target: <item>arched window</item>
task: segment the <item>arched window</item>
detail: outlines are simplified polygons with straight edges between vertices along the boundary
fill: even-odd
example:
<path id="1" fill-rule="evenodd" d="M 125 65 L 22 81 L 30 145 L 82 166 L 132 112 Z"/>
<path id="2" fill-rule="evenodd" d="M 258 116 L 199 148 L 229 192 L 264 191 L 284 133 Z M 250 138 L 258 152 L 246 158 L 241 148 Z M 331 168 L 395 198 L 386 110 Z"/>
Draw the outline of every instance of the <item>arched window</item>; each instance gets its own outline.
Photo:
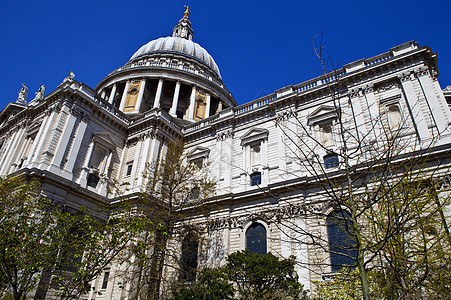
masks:
<path id="1" fill-rule="evenodd" d="M 262 254 L 266 254 L 267 252 L 267 239 L 266 230 L 264 226 L 258 223 L 254 223 L 247 229 L 246 234 L 246 248 L 252 253 Z"/>
<path id="2" fill-rule="evenodd" d="M 342 211 L 332 211 L 327 218 L 327 229 L 329 245 L 331 266 L 332 272 L 338 272 L 345 266 L 352 266 L 355 264 L 355 260 L 357 256 L 356 243 L 353 237 L 350 233 L 350 231 L 352 224 L 349 213 Z"/>
<path id="3" fill-rule="evenodd" d="M 196 272 L 198 261 L 198 241 L 193 233 L 188 233 L 186 237 L 182 240 L 182 250 L 180 274 L 180 279 L 184 281 L 195 281 L 196 277 Z"/>

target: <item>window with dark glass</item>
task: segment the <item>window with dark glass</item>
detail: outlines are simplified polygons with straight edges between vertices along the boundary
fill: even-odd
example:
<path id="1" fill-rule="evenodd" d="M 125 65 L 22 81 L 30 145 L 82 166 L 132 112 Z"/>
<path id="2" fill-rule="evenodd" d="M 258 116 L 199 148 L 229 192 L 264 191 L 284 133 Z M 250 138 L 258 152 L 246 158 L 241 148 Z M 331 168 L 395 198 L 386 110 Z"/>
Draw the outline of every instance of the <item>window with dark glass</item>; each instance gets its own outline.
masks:
<path id="1" fill-rule="evenodd" d="M 89 176 L 88 174 L 87 185 L 91 187 L 96 188 L 98 183 L 100 179 L 96 174 L 90 173 Z"/>
<path id="2" fill-rule="evenodd" d="M 261 183 L 261 172 L 255 172 L 251 174 L 250 177 L 251 180 L 250 183 L 251 186 L 260 185 Z"/>
<path id="3" fill-rule="evenodd" d="M 191 161 L 193 164 L 194 165 L 198 168 L 201 169 L 203 165 L 203 162 L 204 158 L 198 158 L 196 159 Z"/>
<path id="4" fill-rule="evenodd" d="M 327 230 L 329 246 L 331 267 L 332 272 L 339 272 L 344 266 L 354 266 L 356 257 L 357 257 L 356 244 L 355 240 L 351 233 L 352 222 L 349 213 L 342 211 L 332 211 L 327 218 Z"/>
<path id="5" fill-rule="evenodd" d="M 266 254 L 267 252 L 267 239 L 266 230 L 264 226 L 258 223 L 255 223 L 250 226 L 246 232 L 246 249 L 247 249 L 252 253 L 262 254 Z"/>
<path id="6" fill-rule="evenodd" d="M 126 176 L 130 176 L 132 172 L 133 165 L 133 161 L 132 161 L 128 163 L 127 164 Z"/>
<path id="7" fill-rule="evenodd" d="M 182 241 L 182 253 L 181 262 L 180 279 L 184 281 L 195 281 L 196 277 L 196 272 L 198 261 L 198 241 L 193 233 L 189 233 Z"/>
<path id="8" fill-rule="evenodd" d="M 325 156 L 324 157 L 324 164 L 326 169 L 338 167 L 339 163 L 338 155 L 333 153 L 334 154 L 329 154 Z"/>
<path id="9" fill-rule="evenodd" d="M 108 284 L 109 274 L 110 272 L 109 271 L 105 271 L 104 274 L 103 280 L 102 284 L 101 289 L 106 289 Z"/>
<path id="10" fill-rule="evenodd" d="M 193 187 L 189 196 L 190 200 L 195 200 L 199 199 L 200 195 L 200 189 L 197 185 L 196 187 Z"/>

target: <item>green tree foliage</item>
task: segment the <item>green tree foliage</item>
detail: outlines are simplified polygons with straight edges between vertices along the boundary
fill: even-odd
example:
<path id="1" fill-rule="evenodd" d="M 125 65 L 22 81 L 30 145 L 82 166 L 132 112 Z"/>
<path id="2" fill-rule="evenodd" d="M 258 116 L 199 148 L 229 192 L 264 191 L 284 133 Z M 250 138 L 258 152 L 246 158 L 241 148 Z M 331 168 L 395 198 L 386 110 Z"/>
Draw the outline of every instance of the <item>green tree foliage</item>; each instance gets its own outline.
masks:
<path id="1" fill-rule="evenodd" d="M 314 282 L 316 286 L 311 298 L 313 300 L 359 300 L 363 298 L 362 288 L 360 281 L 360 277 L 358 273 L 358 269 L 344 268 L 340 272 L 334 275 L 324 281 Z M 373 272 L 368 272 L 369 280 L 369 291 L 371 299 L 383 299 L 383 295 L 379 289 L 376 279 Z"/>
<path id="2" fill-rule="evenodd" d="M 252 253 L 246 250 L 233 253 L 228 256 L 226 265 L 224 271 L 228 279 L 234 283 L 240 296 L 245 299 L 275 299 L 298 298 L 302 290 L 302 286 L 298 281 L 298 276 L 294 268 L 295 264 L 295 257 L 292 256 L 288 259 L 280 259 L 272 254 L 268 253 L 263 255 Z"/>
<path id="3" fill-rule="evenodd" d="M 25 299 L 31 291 L 35 289 L 43 271 L 49 269 L 55 263 L 58 256 L 59 247 L 53 242 L 60 233 L 58 222 L 59 214 L 55 212 L 50 201 L 39 196 L 39 185 L 36 181 L 23 184 L 22 178 L 8 179 L 0 178 L 0 297 L 10 294 L 15 299 Z"/>
<path id="4" fill-rule="evenodd" d="M 133 253 L 133 261 L 130 261 L 133 266 L 128 273 L 136 283 L 136 297 L 152 299 L 158 299 L 160 295 L 163 269 L 167 260 L 177 261 L 180 255 L 167 247 L 169 242 L 181 234 L 180 230 L 188 225 L 187 221 L 194 212 L 199 213 L 208 198 L 215 193 L 216 181 L 210 176 L 207 163 L 197 164 L 189 160 L 184 150 L 184 144 L 179 141 L 172 141 L 167 144 L 167 150 L 163 159 L 157 163 L 148 165 L 145 173 L 146 185 L 143 191 L 135 195 L 130 195 L 130 200 L 138 204 L 144 215 L 153 223 L 150 231 L 134 244 Z M 197 233 L 193 229 L 192 234 Z"/>
<path id="5" fill-rule="evenodd" d="M 293 256 L 287 259 L 281 259 L 269 253 L 263 255 L 251 253 L 247 250 L 233 253 L 228 256 L 226 265 L 224 267 L 215 269 L 205 269 L 200 273 L 198 282 L 188 288 L 184 287 L 180 288 L 174 293 L 175 299 L 232 299 L 234 295 L 240 299 L 306 299 L 306 293 L 303 289 L 303 285 L 298 282 L 298 276 L 295 270 L 295 257 Z"/>
<path id="6" fill-rule="evenodd" d="M 53 273 L 54 280 L 60 287 L 59 295 L 63 299 L 77 299 L 91 290 L 90 281 L 102 274 L 104 269 L 114 261 L 119 264 L 121 255 L 127 255 L 129 248 L 137 242 L 144 232 L 148 231 L 151 224 L 149 219 L 137 213 L 132 209 L 123 205 L 114 211 L 102 210 L 108 219 L 94 217 L 86 210 L 77 211 L 76 213 L 64 214 L 60 222 L 65 224 L 57 239 L 61 244 L 60 259 Z"/>
<path id="7" fill-rule="evenodd" d="M 133 210 L 122 207 L 113 214 L 109 209 L 95 212 L 82 208 L 76 211 L 42 197 L 40 193 L 40 184 L 36 181 L 27 182 L 22 178 L 14 178 L 10 179 L 0 178 L 0 298 L 10 296 L 15 299 L 25 299 L 34 291 L 37 297 L 43 297 L 51 286 L 62 299 L 76 299 L 91 290 L 90 281 L 94 279 L 145 229 L 149 227 L 147 219 L 135 214 Z M 101 217 L 94 217 L 92 213 L 96 213 Z"/>
<path id="8" fill-rule="evenodd" d="M 223 269 L 208 269 L 208 268 L 201 271 L 196 282 L 190 286 L 186 287 L 182 285 L 178 290 L 174 291 L 174 300 L 220 300 L 233 299 L 234 289 L 231 283 L 226 280 L 226 276 Z"/>

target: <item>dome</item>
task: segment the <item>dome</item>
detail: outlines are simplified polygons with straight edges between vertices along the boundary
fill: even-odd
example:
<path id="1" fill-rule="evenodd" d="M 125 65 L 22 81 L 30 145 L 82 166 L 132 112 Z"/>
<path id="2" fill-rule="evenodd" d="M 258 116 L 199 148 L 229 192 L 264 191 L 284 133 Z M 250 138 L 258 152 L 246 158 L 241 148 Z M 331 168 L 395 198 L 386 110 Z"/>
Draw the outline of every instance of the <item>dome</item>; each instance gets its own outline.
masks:
<path id="1" fill-rule="evenodd" d="M 212 69 L 219 77 L 221 77 L 218 67 L 211 55 L 202 47 L 198 44 L 190 40 L 184 38 L 178 37 L 163 37 L 151 41 L 143 46 L 132 56 L 130 60 L 132 60 L 138 57 L 146 55 L 160 52 L 175 53 L 179 53 L 186 56 L 190 57 L 202 62 Z"/>

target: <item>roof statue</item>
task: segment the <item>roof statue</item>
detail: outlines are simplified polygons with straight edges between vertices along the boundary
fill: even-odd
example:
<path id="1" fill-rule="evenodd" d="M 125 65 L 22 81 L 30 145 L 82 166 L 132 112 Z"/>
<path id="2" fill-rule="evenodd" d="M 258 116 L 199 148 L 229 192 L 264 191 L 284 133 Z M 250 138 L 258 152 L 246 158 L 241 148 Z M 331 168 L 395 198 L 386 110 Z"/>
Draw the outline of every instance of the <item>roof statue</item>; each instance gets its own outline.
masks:
<path id="1" fill-rule="evenodd" d="M 35 98 L 31 101 L 36 101 L 38 102 L 44 99 L 45 91 L 45 86 L 41 84 L 39 89 L 35 94 Z"/>
<path id="2" fill-rule="evenodd" d="M 189 14 L 191 11 L 189 10 L 189 6 L 186 5 L 184 6 L 186 10 L 185 10 L 183 19 L 188 19 L 189 15 Z"/>
<path id="3" fill-rule="evenodd" d="M 28 89 L 25 84 L 26 83 L 22 83 L 22 87 L 21 89 L 18 93 L 18 99 L 16 101 L 17 104 L 26 105 L 27 105 L 27 101 Z"/>
<path id="4" fill-rule="evenodd" d="M 68 82 L 72 82 L 74 80 L 75 76 L 76 75 L 72 72 L 74 71 L 69 71 L 71 72 L 67 74 L 70 75 L 64 79 L 63 82 L 63 83 Z"/>

